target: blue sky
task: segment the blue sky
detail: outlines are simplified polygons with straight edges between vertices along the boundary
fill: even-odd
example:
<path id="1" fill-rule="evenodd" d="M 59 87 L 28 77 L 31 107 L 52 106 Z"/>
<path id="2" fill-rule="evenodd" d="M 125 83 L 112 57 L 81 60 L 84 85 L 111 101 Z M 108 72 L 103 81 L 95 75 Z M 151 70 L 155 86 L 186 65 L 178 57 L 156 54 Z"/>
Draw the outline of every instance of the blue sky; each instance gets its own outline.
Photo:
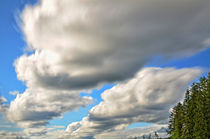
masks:
<path id="1" fill-rule="evenodd" d="M 4 0 L 0 2 L 1 10 L 0 8 L 1 23 L 0 27 L 1 33 L 0 31 L 1 40 L 0 38 L 1 45 L 0 50 L 2 59 L 0 60 L 1 66 L 0 71 L 1 69 L 1 79 L 0 83 L 1 87 L 1 91 L 2 95 L 6 97 L 9 101 L 10 100 L 15 98 L 7 93 L 10 91 L 19 90 L 20 92 L 24 91 L 25 88 L 23 83 L 17 80 L 16 74 L 15 71 L 13 64 L 16 58 L 23 54 L 26 44 L 24 40 L 23 34 L 22 34 L 17 21 L 18 14 L 22 11 L 26 4 L 33 4 L 37 2 L 33 0 L 28 1 L 26 0 L 14 0 L 16 1 L 8 0 Z"/>
<path id="2" fill-rule="evenodd" d="M 18 91 L 23 93 L 27 87 L 26 87 L 24 82 L 17 79 L 17 74 L 14 65 L 14 61 L 26 52 L 27 43 L 25 39 L 22 31 L 17 20 L 20 14 L 23 10 L 26 5 L 34 5 L 38 2 L 35 0 L 0 0 L 0 15 L 1 19 L 0 24 L 0 77 L 0 95 L 8 100 L 6 103 L 8 104 L 17 97 L 8 93 L 11 91 Z M 210 68 L 210 61 L 209 63 L 210 55 L 210 49 L 206 49 L 202 51 L 197 50 L 189 56 L 176 57 L 174 53 L 172 58 L 165 58 L 164 55 L 159 56 L 155 56 L 150 60 L 145 63 L 143 67 L 160 67 L 162 68 L 173 67 L 176 69 L 189 68 L 193 68 L 198 67 L 204 69 L 204 76 Z M 108 83 L 107 84 L 107 80 L 101 81 L 99 89 L 93 89 L 98 87 L 92 87 L 89 93 L 85 92 L 80 94 L 80 97 L 89 96 L 93 98 L 93 102 L 85 107 L 80 107 L 75 109 L 75 110 L 62 113 L 62 118 L 57 117 L 53 117 L 53 120 L 50 120 L 47 128 L 55 125 L 61 125 L 67 127 L 71 122 L 81 121 L 84 117 L 88 116 L 90 109 L 97 105 L 102 101 L 101 94 L 106 90 L 110 89 L 114 86 L 117 85 L 117 81 L 121 79 L 121 77 Z M 148 126 L 152 125 L 148 121 L 143 122 L 130 124 L 126 129 L 131 129 L 131 128 Z M 18 131 L 23 129 L 18 127 L 12 128 L 0 127 L 0 130 L 11 131 Z M 0 124 L 8 124 L 13 126 L 13 123 L 4 123 L 4 119 L 1 114 L 0 120 Z M 128 79 L 128 76 L 122 76 L 122 79 Z M 110 75 L 114 75 L 115 71 Z M 187 49 L 182 51 L 189 51 Z M 103 57 L 102 55 L 99 59 Z"/>

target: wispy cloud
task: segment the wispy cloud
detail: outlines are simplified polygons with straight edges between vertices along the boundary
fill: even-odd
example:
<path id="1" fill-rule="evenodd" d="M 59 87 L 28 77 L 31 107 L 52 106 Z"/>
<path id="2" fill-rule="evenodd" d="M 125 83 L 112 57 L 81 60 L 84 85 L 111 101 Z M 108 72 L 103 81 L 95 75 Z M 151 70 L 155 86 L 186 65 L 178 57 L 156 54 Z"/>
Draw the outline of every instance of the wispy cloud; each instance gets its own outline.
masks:
<path id="1" fill-rule="evenodd" d="M 18 92 L 20 91 L 10 91 L 9 94 L 15 96 L 20 93 Z"/>

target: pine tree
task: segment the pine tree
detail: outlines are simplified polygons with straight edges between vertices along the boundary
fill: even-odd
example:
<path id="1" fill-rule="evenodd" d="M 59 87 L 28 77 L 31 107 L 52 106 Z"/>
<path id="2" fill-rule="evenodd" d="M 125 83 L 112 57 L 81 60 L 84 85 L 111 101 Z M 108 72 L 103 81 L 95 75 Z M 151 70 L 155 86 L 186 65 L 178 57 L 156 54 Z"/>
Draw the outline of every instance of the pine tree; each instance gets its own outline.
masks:
<path id="1" fill-rule="evenodd" d="M 175 129 L 174 130 L 174 136 L 171 137 L 175 139 L 180 139 L 182 130 L 183 123 L 182 125 L 183 115 L 183 107 L 181 103 L 178 103 L 176 107 L 175 108 L 175 115 L 174 119 L 175 117 L 174 125 Z"/>
<path id="2" fill-rule="evenodd" d="M 207 87 L 206 100 L 205 99 L 206 103 L 206 110 L 207 114 L 206 112 L 207 126 L 207 131 L 210 131 L 210 71 L 208 74 L 207 83 Z M 207 138 L 210 138 L 210 132 L 207 133 Z"/>
<path id="3" fill-rule="evenodd" d="M 204 77 L 200 79 L 200 82 L 195 84 L 192 89 L 193 93 L 192 91 L 194 98 L 193 96 L 194 112 L 194 116 L 193 120 L 194 124 L 193 131 L 193 138 L 200 139 L 206 138 L 207 136 L 207 129 L 206 108 L 206 101 L 207 85 L 207 81 L 205 77 Z"/>
<path id="4" fill-rule="evenodd" d="M 173 108 L 170 114 L 169 121 L 169 130 L 168 134 L 172 135 L 171 136 L 171 139 L 205 139 L 210 138 L 210 132 L 209 134 L 210 128 L 210 73 L 209 73 L 207 78 L 205 77 L 200 78 L 200 81 L 192 84 L 191 88 L 187 90 L 185 94 L 185 98 L 183 102 L 183 106 L 180 102 Z"/>
<path id="5" fill-rule="evenodd" d="M 170 117 L 169 124 L 169 134 L 173 135 L 170 137 L 173 139 L 180 139 L 182 134 L 183 118 L 183 105 L 180 103 L 178 103 L 172 110 Z"/>
<path id="6" fill-rule="evenodd" d="M 174 130 L 175 126 L 174 128 L 175 118 L 175 107 L 171 110 L 169 118 L 169 123 L 168 130 L 169 128 L 168 132 L 167 130 L 168 134 L 173 135 L 174 134 Z"/>
<path id="7" fill-rule="evenodd" d="M 194 124 L 192 120 L 193 118 L 193 108 L 191 104 L 192 103 L 190 90 L 188 89 L 185 94 L 185 98 L 183 104 L 183 122 L 182 135 L 181 137 L 186 139 L 190 139 L 192 138 L 193 128 Z"/>

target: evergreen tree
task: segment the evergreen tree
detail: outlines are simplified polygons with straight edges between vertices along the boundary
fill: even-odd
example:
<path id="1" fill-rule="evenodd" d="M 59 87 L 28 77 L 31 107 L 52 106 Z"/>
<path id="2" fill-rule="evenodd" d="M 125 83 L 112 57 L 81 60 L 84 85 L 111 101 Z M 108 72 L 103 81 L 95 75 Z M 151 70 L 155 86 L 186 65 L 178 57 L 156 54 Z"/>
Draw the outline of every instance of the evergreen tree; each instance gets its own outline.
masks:
<path id="1" fill-rule="evenodd" d="M 171 139 L 205 139 L 210 138 L 210 133 L 207 131 L 210 131 L 210 73 L 209 73 L 207 78 L 205 77 L 200 78 L 200 81 L 192 84 L 191 88 L 187 90 L 185 94 L 185 98 L 183 102 L 183 106 L 180 102 L 173 108 L 170 114 L 169 121 L 169 130 L 168 134 L 172 135 L 171 136 Z"/>
<path id="2" fill-rule="evenodd" d="M 182 125 L 183 115 L 183 107 L 181 103 L 178 103 L 177 106 L 175 106 L 172 110 L 170 117 L 169 124 L 169 134 L 171 134 L 172 139 L 177 139 L 181 137 L 182 131 L 182 127 L 183 123 Z"/>
<path id="3" fill-rule="evenodd" d="M 209 72 L 207 80 L 207 87 L 206 100 L 205 99 L 206 103 L 206 112 L 207 126 L 207 131 L 210 131 L 210 72 Z M 207 133 L 207 138 L 210 138 L 210 132 Z"/>
<path id="4" fill-rule="evenodd" d="M 174 119 L 175 117 L 174 122 L 174 136 L 173 134 L 172 139 L 180 139 L 182 130 L 182 127 L 183 123 L 182 125 L 183 115 L 183 107 L 181 103 L 178 103 L 176 107 L 175 108 L 175 114 Z"/>
<path id="5" fill-rule="evenodd" d="M 192 103 L 191 97 L 190 90 L 187 90 L 185 96 L 185 98 L 183 104 L 183 123 L 182 134 L 181 138 L 190 139 L 192 138 L 193 128 L 194 124 L 192 120 L 193 118 L 193 108 L 191 103 Z"/>
<path id="6" fill-rule="evenodd" d="M 170 113 L 169 119 L 169 123 L 168 130 L 169 128 L 168 132 L 167 130 L 168 134 L 173 135 L 174 134 L 174 130 L 175 116 L 175 109 L 174 107 Z"/>

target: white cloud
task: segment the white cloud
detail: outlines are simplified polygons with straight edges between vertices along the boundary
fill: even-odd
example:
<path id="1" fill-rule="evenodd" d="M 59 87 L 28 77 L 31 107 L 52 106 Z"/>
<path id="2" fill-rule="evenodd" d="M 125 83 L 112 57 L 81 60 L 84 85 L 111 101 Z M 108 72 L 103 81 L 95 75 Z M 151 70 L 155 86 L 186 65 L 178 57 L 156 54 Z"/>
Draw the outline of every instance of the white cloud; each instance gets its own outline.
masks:
<path id="1" fill-rule="evenodd" d="M 20 93 L 18 92 L 20 91 L 10 91 L 9 94 L 15 96 Z"/>
<path id="2" fill-rule="evenodd" d="M 41 0 L 40 4 L 33 7 L 27 6 L 21 16 L 23 22 L 21 26 L 28 44 L 35 52 L 29 56 L 24 55 L 17 60 L 15 64 L 17 73 L 19 79 L 26 82 L 28 86 L 41 86 L 45 88 L 62 89 L 73 89 L 90 88 L 105 82 L 113 82 L 126 79 L 132 76 L 153 57 L 159 55 L 170 57 L 177 57 L 190 55 L 207 47 L 203 44 L 210 36 L 209 32 L 210 26 L 210 17 L 208 16 L 210 12 L 210 1 L 202 0 L 158 0 L 160 1 L 152 0 L 120 0 L 122 1 L 114 0 L 110 1 L 104 0 L 88 0 L 84 1 L 80 0 Z"/>
<path id="3" fill-rule="evenodd" d="M 58 117 L 60 116 L 65 112 L 82 107 L 92 102 L 92 98 L 88 97 L 80 97 L 79 93 L 78 92 L 64 91 L 37 89 L 28 89 L 22 94 L 18 94 L 15 100 L 11 102 L 7 115 L 8 119 L 14 122 L 15 122 L 22 127 L 26 128 L 31 127 L 37 127 L 42 126 L 47 124 L 50 119 L 51 121 L 54 117 Z"/>
<path id="4" fill-rule="evenodd" d="M 102 93 L 102 98 L 104 101 L 99 104 L 99 105 L 90 110 L 90 115 L 94 115 L 94 116 L 99 118 L 108 117 L 112 118 L 117 117 L 120 115 L 134 116 L 136 117 L 139 113 L 143 114 L 146 113 L 146 116 L 141 115 L 142 121 L 150 122 L 151 121 L 156 121 L 155 118 L 159 119 L 166 114 L 162 115 L 162 111 L 168 110 L 169 107 L 176 102 L 181 99 L 188 84 L 196 77 L 200 74 L 200 69 L 181 69 L 167 68 L 163 69 L 159 68 L 144 68 L 132 79 L 123 83 L 121 83 L 113 87 L 113 88 Z M 151 117 L 151 114 L 147 115 L 149 111 L 156 111 L 155 115 Z M 157 117 L 158 114 L 161 117 Z M 131 114 L 131 110 L 132 112 L 134 115 Z"/>
<path id="5" fill-rule="evenodd" d="M 3 97 L 0 97 L 0 104 L 7 102 L 7 99 Z"/>
<path id="6" fill-rule="evenodd" d="M 91 109 L 89 113 L 88 117 L 83 118 L 82 122 L 73 123 L 68 126 L 67 131 L 71 133 L 73 137 L 78 138 L 89 137 L 93 137 L 104 132 L 108 132 L 123 129 L 132 123 L 143 122 L 161 123 L 167 121 L 170 107 L 183 98 L 184 93 L 186 89 L 190 82 L 198 76 L 202 72 L 198 69 L 185 69 L 163 68 L 165 69 L 157 68 L 145 68 L 138 72 L 135 77 L 127 81 L 118 84 L 112 88 L 101 94 L 103 101 Z"/>

